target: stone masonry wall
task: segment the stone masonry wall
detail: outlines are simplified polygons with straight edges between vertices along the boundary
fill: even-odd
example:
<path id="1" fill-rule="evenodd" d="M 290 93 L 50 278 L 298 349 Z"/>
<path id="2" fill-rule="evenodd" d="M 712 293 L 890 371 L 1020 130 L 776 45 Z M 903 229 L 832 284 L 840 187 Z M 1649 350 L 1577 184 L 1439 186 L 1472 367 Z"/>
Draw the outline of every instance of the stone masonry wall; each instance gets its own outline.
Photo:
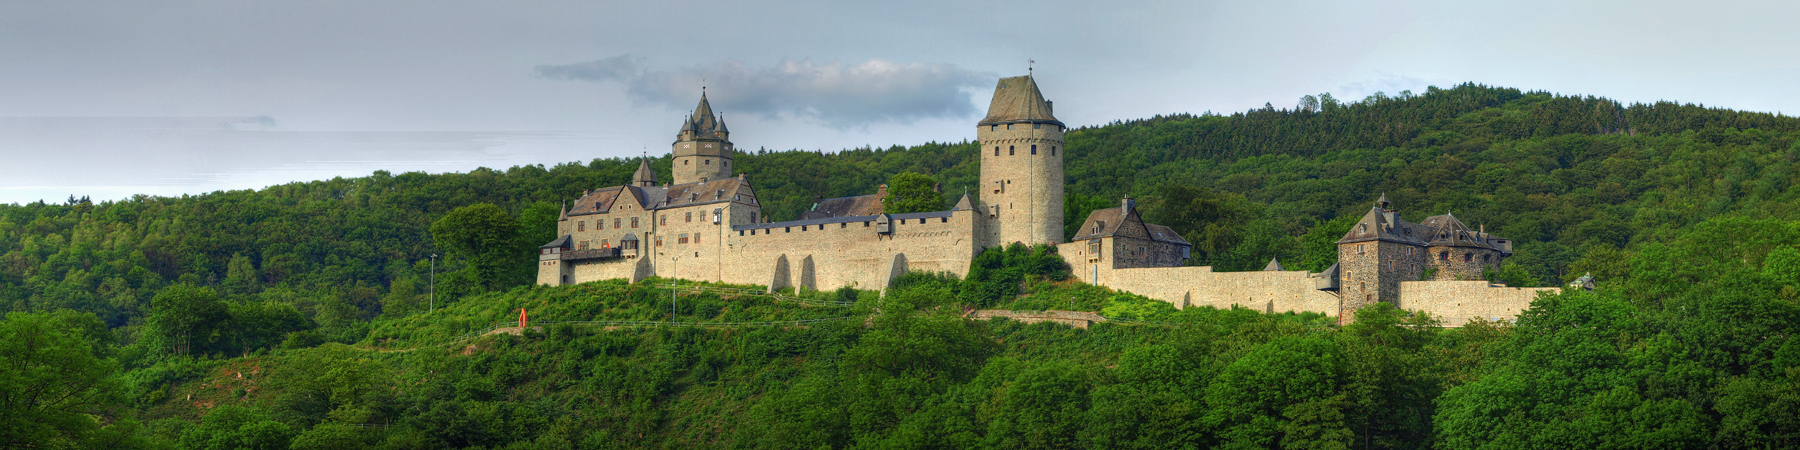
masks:
<path id="1" fill-rule="evenodd" d="M 977 136 L 981 146 L 980 153 L 981 186 L 977 190 L 977 197 L 997 221 L 984 245 L 1004 245 L 1011 242 L 1057 244 L 1063 241 L 1064 170 L 1063 165 L 1063 131 L 1056 125 L 1014 124 L 978 127 Z M 1034 145 L 1037 149 L 1036 154 L 1031 151 Z"/>
<path id="2" fill-rule="evenodd" d="M 1491 321 L 1499 319 L 1514 320 L 1522 310 L 1528 308 L 1539 292 L 1555 292 L 1560 288 L 1528 288 L 1494 287 L 1487 281 L 1409 281 L 1401 283 L 1401 296 L 1397 306 L 1403 309 L 1426 311 L 1442 320 L 1445 326 L 1461 326 L 1476 317 Z"/>
<path id="3" fill-rule="evenodd" d="M 580 262 L 574 266 L 573 283 L 606 279 L 623 278 L 635 280 L 652 275 L 682 279 L 829 290 L 848 285 L 863 289 L 884 289 L 892 279 L 910 270 L 951 273 L 963 277 L 979 248 L 975 243 L 980 225 L 978 215 L 972 211 L 957 211 L 946 217 L 895 219 L 893 234 L 878 234 L 872 220 L 786 226 L 740 231 L 706 221 L 687 222 L 685 214 L 673 215 L 663 232 L 663 246 L 655 246 L 651 237 L 644 238 L 645 257 L 634 259 L 611 259 Z M 682 244 L 679 235 L 688 233 L 690 242 Z M 704 235 L 698 244 L 692 241 L 694 233 Z"/>

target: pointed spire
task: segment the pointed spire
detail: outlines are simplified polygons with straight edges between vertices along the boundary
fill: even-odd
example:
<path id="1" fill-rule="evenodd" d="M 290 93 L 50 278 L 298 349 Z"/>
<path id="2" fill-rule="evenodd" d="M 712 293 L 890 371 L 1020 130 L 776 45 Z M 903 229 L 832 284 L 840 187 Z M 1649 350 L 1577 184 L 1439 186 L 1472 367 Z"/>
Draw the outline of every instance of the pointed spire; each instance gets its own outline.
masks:
<path id="1" fill-rule="evenodd" d="M 640 159 L 640 166 L 634 174 L 633 181 L 633 186 L 646 187 L 655 187 L 657 182 L 655 172 L 650 168 L 647 156 Z"/>
<path id="2" fill-rule="evenodd" d="M 1376 203 L 1378 207 L 1384 210 L 1390 209 L 1390 202 L 1384 192 Z"/>
<path id="3" fill-rule="evenodd" d="M 703 89 L 703 95 L 692 115 L 691 121 L 695 131 L 702 133 L 714 131 L 717 122 L 715 115 L 705 94 Z"/>
<path id="4" fill-rule="evenodd" d="M 965 192 L 951 210 L 956 211 L 968 210 L 981 212 L 970 196 Z"/>
<path id="5" fill-rule="evenodd" d="M 559 210 L 559 220 L 568 220 L 568 210 L 566 201 L 560 205 Z"/>
<path id="6" fill-rule="evenodd" d="M 1279 262 L 1276 258 L 1271 258 L 1271 260 L 1268 264 L 1262 271 L 1285 271 L 1285 269 Z"/>
<path id="7" fill-rule="evenodd" d="M 716 132 L 721 133 L 729 133 L 729 132 L 723 119 L 723 114 L 719 113 L 717 121 Z"/>

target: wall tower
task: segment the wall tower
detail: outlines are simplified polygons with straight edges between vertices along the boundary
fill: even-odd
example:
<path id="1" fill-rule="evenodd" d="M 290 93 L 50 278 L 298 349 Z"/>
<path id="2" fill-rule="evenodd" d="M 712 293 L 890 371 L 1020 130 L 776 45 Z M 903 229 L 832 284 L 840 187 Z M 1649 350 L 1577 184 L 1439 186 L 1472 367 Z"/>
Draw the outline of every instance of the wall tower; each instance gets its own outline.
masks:
<path id="1" fill-rule="evenodd" d="M 1044 99 L 1031 75 L 999 79 L 986 117 L 978 123 L 977 137 L 981 147 L 981 183 L 978 196 L 987 207 L 991 225 L 987 227 L 986 246 L 1004 245 L 1014 242 L 1055 245 L 1063 242 L 1064 173 L 1062 152 L 1064 148 L 1064 124 L 1053 116 L 1052 103 Z"/>
<path id="2" fill-rule="evenodd" d="M 686 119 L 678 133 L 672 149 L 673 161 L 673 184 L 683 184 L 722 179 L 731 177 L 734 152 L 732 144 L 728 139 L 729 132 L 722 118 L 715 116 L 704 93 L 692 115 Z"/>

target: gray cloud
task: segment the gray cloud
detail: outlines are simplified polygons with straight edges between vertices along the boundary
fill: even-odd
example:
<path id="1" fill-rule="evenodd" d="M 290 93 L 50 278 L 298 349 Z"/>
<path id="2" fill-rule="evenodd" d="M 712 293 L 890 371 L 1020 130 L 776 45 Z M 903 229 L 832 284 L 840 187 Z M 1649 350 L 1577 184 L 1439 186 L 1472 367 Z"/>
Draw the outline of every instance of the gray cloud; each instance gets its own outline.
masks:
<path id="1" fill-rule="evenodd" d="M 715 108 L 724 113 L 752 114 L 772 119 L 803 119 L 841 130 L 885 123 L 909 124 L 922 119 L 971 117 L 978 111 L 971 94 L 991 81 L 994 76 L 963 69 L 951 64 L 905 63 L 876 59 L 850 64 L 835 62 L 819 64 L 807 59 L 784 59 L 771 67 L 751 67 L 735 61 L 670 70 L 656 70 L 645 67 L 643 58 L 627 55 L 565 65 L 537 65 L 536 74 L 546 79 L 620 83 L 633 101 L 679 108 L 689 108 L 697 101 L 700 87 L 704 84 Z"/>

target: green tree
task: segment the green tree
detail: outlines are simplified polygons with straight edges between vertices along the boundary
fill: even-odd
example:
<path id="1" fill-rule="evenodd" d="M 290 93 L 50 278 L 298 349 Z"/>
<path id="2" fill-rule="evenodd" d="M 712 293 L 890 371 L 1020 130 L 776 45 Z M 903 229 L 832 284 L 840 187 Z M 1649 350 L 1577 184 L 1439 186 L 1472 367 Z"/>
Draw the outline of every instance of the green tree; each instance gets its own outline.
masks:
<path id="1" fill-rule="evenodd" d="M 935 179 L 929 175 L 913 172 L 904 172 L 892 176 L 888 183 L 887 195 L 883 200 L 883 212 L 891 214 L 919 212 L 931 212 L 943 210 L 944 201 L 941 194 L 937 191 L 937 184 Z"/>
<path id="2" fill-rule="evenodd" d="M 104 438 L 103 423 L 118 427 L 118 408 L 124 404 L 125 385 L 119 373 L 119 364 L 110 358 L 114 337 L 98 318 L 88 313 L 64 310 L 50 313 L 9 313 L 0 324 L 0 448 L 93 448 L 106 445 L 128 445 L 128 442 L 100 443 L 94 440 Z"/>
<path id="3" fill-rule="evenodd" d="M 530 252 L 521 244 L 520 227 L 518 221 L 498 206 L 488 203 L 481 203 L 455 209 L 432 224 L 431 232 L 438 247 L 464 260 L 484 289 L 497 290 L 527 282 L 524 271 L 533 268 L 528 259 Z"/>
<path id="4" fill-rule="evenodd" d="M 219 339 L 224 325 L 230 318 L 228 307 L 212 289 L 185 284 L 178 284 L 166 288 L 152 300 L 152 311 L 146 323 L 147 329 L 145 333 L 155 346 L 178 355 L 209 351 Z"/>

